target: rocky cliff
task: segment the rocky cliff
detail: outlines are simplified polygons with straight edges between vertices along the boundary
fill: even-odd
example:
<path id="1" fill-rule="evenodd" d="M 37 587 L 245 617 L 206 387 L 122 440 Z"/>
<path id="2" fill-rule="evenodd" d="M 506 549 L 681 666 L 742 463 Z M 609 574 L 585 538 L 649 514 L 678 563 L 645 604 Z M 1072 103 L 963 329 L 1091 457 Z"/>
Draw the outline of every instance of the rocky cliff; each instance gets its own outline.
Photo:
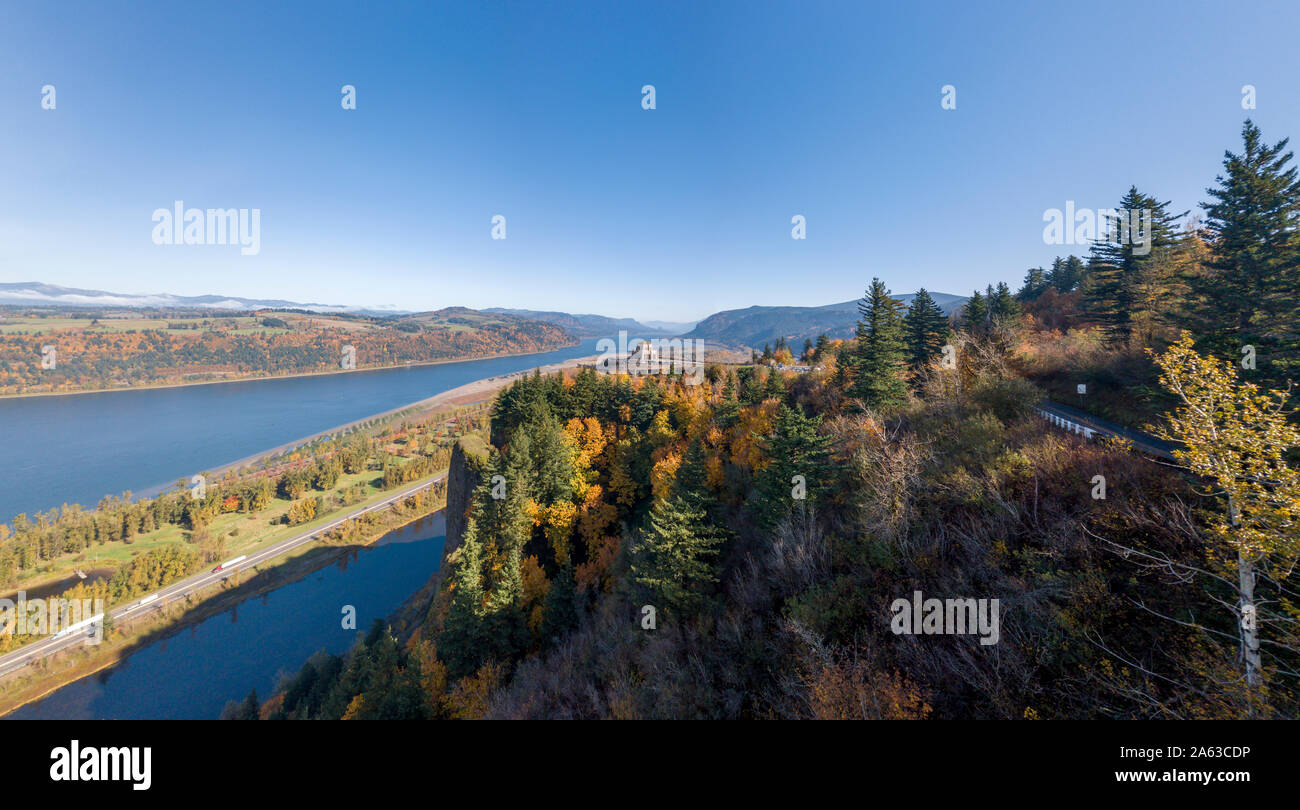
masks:
<path id="1" fill-rule="evenodd" d="M 460 438 L 453 448 L 449 464 L 446 513 L 446 537 L 440 570 L 445 570 L 447 559 L 460 546 L 467 523 L 467 516 L 473 491 L 481 481 L 483 464 L 488 455 L 488 446 L 475 435 Z"/>

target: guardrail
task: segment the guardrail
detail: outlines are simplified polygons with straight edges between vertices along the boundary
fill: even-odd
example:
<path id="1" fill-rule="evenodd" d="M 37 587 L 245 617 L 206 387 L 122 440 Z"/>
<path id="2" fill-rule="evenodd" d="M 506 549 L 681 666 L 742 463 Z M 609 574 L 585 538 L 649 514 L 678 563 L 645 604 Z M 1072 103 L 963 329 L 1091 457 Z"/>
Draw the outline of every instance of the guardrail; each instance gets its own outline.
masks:
<path id="1" fill-rule="evenodd" d="M 1038 414 L 1058 427 L 1082 435 L 1086 439 L 1090 439 L 1103 431 L 1058 415 L 1040 407 L 1037 410 Z M 1107 432 L 1105 435 L 1112 435 Z"/>

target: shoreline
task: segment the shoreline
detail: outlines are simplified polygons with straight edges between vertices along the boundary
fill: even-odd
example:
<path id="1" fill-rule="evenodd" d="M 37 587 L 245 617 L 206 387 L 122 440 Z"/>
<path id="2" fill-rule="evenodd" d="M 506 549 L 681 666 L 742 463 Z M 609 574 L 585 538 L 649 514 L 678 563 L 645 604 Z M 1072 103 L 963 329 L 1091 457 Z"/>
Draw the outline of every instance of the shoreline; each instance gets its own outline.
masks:
<path id="1" fill-rule="evenodd" d="M 207 586 L 215 590 L 199 599 L 179 616 L 144 614 L 133 622 L 145 621 L 139 632 L 123 640 L 120 648 L 108 650 L 103 656 L 87 655 L 89 668 L 82 670 L 75 663 L 64 672 L 53 675 L 55 682 L 34 695 L 19 697 L 13 705 L 4 705 L 4 698 L 0 695 L 0 721 L 29 704 L 38 702 L 65 687 L 124 662 L 137 652 L 165 640 L 180 631 L 218 616 L 250 599 L 262 596 L 298 581 L 355 550 L 372 547 L 384 537 L 421 520 L 435 517 L 446 510 L 445 504 L 400 523 L 386 527 L 361 541 L 342 545 L 316 542 L 302 549 L 292 549 L 282 558 L 232 587 L 227 587 L 224 580 Z M 389 621 L 411 599 L 409 595 L 384 618 Z M 45 663 L 63 655 L 74 654 L 82 648 L 73 648 L 46 658 Z M 145 636 L 152 633 L 158 637 L 144 641 Z M 4 687 L 4 679 L 0 677 L 0 692 Z M 246 593 L 238 592 L 251 584 Z M 266 581 L 257 583 L 264 576 Z"/>
<path id="2" fill-rule="evenodd" d="M 406 411 L 421 412 L 447 406 L 467 406 L 484 402 L 498 390 L 513 381 L 538 370 L 545 374 L 574 367 L 580 363 L 593 360 L 598 355 L 592 355 L 493 376 L 469 382 L 425 398 L 323 430 L 202 472 L 215 480 L 230 472 L 237 472 L 256 462 L 268 459 L 276 455 L 336 433 L 349 430 L 373 420 L 388 418 Z M 168 491 L 169 484 L 148 488 L 132 494 L 135 499 L 155 497 Z"/>
<path id="3" fill-rule="evenodd" d="M 576 343 L 532 352 L 508 352 L 491 355 L 471 356 L 460 358 L 449 358 L 390 365 L 327 371 L 301 372 L 289 374 L 241 377 L 227 379 L 174 383 L 165 383 L 111 388 L 5 394 L 0 394 L 0 400 L 64 396 L 73 396 L 182 388 L 233 383 L 266 381 L 381 371 L 516 357 L 522 357 L 553 352 L 582 345 L 580 338 Z"/>
<path id="4" fill-rule="evenodd" d="M 577 357 L 529 369 L 516 371 L 472 381 L 434 395 L 381 413 L 369 415 L 360 419 L 243 458 L 206 472 L 215 478 L 228 472 L 237 471 L 251 464 L 332 433 L 409 410 L 420 412 L 446 406 L 466 406 L 483 402 L 515 380 L 539 370 L 545 374 L 574 367 L 594 356 Z M 19 590 L 38 588 L 63 578 L 67 574 L 62 574 L 39 581 L 23 583 Z M 135 499 L 155 497 L 167 491 L 166 485 L 160 488 L 152 488 L 134 494 Z"/>

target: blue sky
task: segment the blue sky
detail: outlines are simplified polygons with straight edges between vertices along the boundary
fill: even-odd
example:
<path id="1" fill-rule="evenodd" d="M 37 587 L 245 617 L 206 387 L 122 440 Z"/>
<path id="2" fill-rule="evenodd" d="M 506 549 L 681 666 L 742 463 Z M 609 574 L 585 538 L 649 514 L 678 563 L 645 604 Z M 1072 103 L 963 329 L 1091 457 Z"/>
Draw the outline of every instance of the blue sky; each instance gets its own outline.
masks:
<path id="1" fill-rule="evenodd" d="M 260 3 L 7 4 L 0 12 L 0 281 L 38 281 L 132 293 L 221 294 L 412 309 L 503 306 L 682 320 L 754 304 L 820 305 L 855 298 L 877 274 L 899 293 L 918 288 L 962 294 L 1000 279 L 1018 285 L 1025 269 L 1080 248 L 1043 244 L 1043 212 L 1048 208 L 1114 206 L 1130 184 L 1194 210 L 1249 114 L 1270 141 L 1300 134 L 1300 3 L 642 3 L 264 4 Z M 157 246 L 151 240 L 152 212 L 179 200 L 192 207 L 261 209 L 261 251 L 248 257 L 232 246 Z M 357 87 L 357 110 L 340 109 L 340 87 Z M 807 216 L 807 240 L 789 238 L 794 214 Z M 491 240 L 491 217 L 507 217 L 507 240 Z M 1257 110 L 1241 109 L 1242 85 L 1257 87 Z M 41 87 L 56 86 L 56 110 L 41 109 Z M 957 109 L 942 110 L 940 87 L 957 89 Z M 640 108 L 644 84 L 656 86 L 656 110 Z"/>

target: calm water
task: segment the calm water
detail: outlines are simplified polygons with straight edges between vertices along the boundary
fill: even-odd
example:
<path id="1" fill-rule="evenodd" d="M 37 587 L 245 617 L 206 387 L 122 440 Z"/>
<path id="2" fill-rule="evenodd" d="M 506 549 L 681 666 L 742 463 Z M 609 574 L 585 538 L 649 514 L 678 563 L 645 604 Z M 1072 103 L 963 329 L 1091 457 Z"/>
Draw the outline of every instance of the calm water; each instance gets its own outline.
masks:
<path id="1" fill-rule="evenodd" d="M 0 523 L 19 513 L 30 514 L 74 502 L 92 507 L 102 496 L 128 490 L 139 493 L 173 485 L 175 481 L 349 422 L 415 402 L 472 381 L 595 353 L 594 337 L 577 346 L 541 354 L 367 372 L 162 389 L 0 400 Z"/>
<path id="2" fill-rule="evenodd" d="M 12 719 L 216 719 L 229 699 L 240 700 L 254 687 L 262 700 L 270 696 L 281 675 L 296 672 L 311 655 L 322 648 L 336 654 L 345 651 L 375 618 L 385 618 L 437 570 L 446 531 L 442 513 L 391 532 L 375 546 L 361 550 L 302 579 L 255 598 L 139 650 L 115 668 L 91 675 L 7 716 Z M 342 629 L 341 617 L 344 604 L 356 607 L 357 630 Z"/>

